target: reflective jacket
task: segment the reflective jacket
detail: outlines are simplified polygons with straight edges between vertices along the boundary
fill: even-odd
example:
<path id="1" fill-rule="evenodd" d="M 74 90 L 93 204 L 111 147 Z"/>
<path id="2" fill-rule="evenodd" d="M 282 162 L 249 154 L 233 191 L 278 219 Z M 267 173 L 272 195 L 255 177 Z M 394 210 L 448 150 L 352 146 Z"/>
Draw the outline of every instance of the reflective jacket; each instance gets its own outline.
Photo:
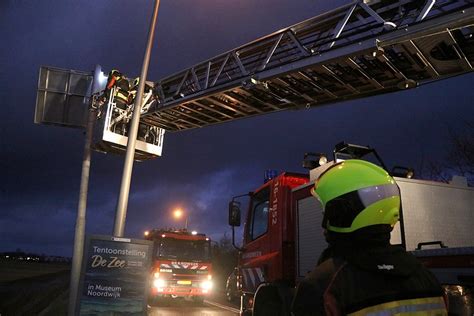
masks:
<path id="1" fill-rule="evenodd" d="M 369 248 L 355 247 L 326 252 L 332 253 L 316 267 L 297 287 L 292 307 L 294 316 L 312 315 L 447 315 L 442 289 L 438 282 L 431 272 L 422 266 L 414 256 L 408 253 L 401 247 L 389 245 Z"/>
<path id="2" fill-rule="evenodd" d="M 117 89 L 114 98 L 115 96 L 115 102 L 124 104 L 128 104 L 129 96 L 129 81 L 123 77 L 118 80 L 117 80 L 115 86 L 116 84 Z"/>
<path id="3" fill-rule="evenodd" d="M 130 85 L 128 80 L 120 74 L 116 75 L 110 73 L 109 76 L 105 93 L 107 99 L 113 87 L 116 87 L 115 93 L 113 97 L 114 97 L 114 102 L 116 102 L 119 108 L 126 109 L 128 103 L 130 91 Z"/>

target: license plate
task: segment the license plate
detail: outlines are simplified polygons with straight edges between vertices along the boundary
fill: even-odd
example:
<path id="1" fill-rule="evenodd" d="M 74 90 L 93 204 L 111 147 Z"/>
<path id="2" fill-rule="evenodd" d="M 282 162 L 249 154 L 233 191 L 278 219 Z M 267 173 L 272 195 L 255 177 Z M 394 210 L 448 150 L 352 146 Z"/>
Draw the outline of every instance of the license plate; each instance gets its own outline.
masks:
<path id="1" fill-rule="evenodd" d="M 189 280 L 179 280 L 178 279 L 177 284 L 186 285 L 190 285 L 193 283 Z"/>

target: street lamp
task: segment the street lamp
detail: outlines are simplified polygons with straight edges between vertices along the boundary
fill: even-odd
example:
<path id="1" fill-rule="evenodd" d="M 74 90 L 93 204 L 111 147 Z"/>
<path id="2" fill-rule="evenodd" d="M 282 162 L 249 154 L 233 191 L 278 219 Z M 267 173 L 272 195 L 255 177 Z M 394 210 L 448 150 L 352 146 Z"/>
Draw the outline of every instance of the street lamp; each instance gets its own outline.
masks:
<path id="1" fill-rule="evenodd" d="M 160 0 L 155 0 L 155 4 L 149 29 L 147 44 L 144 56 L 137 94 L 135 100 L 128 138 L 127 147 L 119 195 L 117 203 L 115 218 L 113 235 L 116 237 L 123 237 L 130 188 L 133 165 L 133 161 L 135 153 L 135 147 L 141 111 L 143 94 L 146 80 L 153 41 Z"/>
<path id="2" fill-rule="evenodd" d="M 183 210 L 178 208 L 173 211 L 173 215 L 175 219 L 179 220 L 180 219 L 184 216 L 185 218 L 185 230 L 187 230 L 188 222 L 188 216 L 186 215 L 185 214 Z"/>

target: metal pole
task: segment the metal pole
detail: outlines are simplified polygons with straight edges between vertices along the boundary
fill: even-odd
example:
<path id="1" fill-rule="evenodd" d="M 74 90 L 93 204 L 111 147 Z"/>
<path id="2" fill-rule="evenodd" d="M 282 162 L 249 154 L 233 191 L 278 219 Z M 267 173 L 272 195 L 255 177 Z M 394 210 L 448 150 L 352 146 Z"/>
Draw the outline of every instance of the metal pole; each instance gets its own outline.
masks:
<path id="1" fill-rule="evenodd" d="M 71 316 L 75 314 L 76 304 L 78 297 L 81 268 L 84 246 L 85 224 L 88 190 L 89 176 L 90 172 L 91 150 L 91 145 L 93 132 L 93 128 L 96 117 L 96 111 L 91 107 L 89 111 L 86 129 L 86 139 L 84 147 L 84 151 L 82 169 L 78 208 L 75 230 L 75 234 L 73 255 L 71 271 L 69 296 L 68 311 L 68 315 Z"/>
<path id="2" fill-rule="evenodd" d="M 185 229 L 187 232 L 188 224 L 188 216 L 186 216 L 185 219 Z"/>
<path id="3" fill-rule="evenodd" d="M 138 90 L 135 100 L 131 124 L 129 128 L 127 147 L 119 196 L 117 204 L 115 219 L 114 230 L 113 235 L 117 237 L 122 237 L 124 232 L 124 227 L 126 216 L 132 171 L 135 152 L 135 147 L 141 111 L 144 88 L 147 75 L 155 28 L 160 0 L 155 0 L 155 4 L 151 22 L 150 25 L 147 45 L 143 61 Z"/>

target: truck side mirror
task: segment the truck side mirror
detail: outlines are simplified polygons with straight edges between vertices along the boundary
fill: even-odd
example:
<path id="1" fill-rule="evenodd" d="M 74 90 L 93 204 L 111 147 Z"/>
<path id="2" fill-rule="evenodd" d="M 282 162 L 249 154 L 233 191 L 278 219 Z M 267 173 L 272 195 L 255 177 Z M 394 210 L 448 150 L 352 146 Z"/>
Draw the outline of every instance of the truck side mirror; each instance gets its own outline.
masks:
<path id="1" fill-rule="evenodd" d="M 232 201 L 229 202 L 229 213 L 228 222 L 230 226 L 237 226 L 237 227 L 241 225 L 241 216 L 240 203 L 237 201 L 232 200 Z"/>

